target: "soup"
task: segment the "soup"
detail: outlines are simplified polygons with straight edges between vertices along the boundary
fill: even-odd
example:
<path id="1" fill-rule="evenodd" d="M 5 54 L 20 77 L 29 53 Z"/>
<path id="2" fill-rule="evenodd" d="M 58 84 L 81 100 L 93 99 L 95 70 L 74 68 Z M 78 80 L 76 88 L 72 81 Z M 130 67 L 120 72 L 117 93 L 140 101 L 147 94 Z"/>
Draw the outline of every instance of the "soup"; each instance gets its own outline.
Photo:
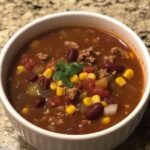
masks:
<path id="1" fill-rule="evenodd" d="M 54 132 L 66 134 L 86 134 L 100 131 L 110 127 L 116 124 L 129 115 L 138 104 L 143 92 L 143 85 L 144 81 L 143 77 L 142 68 L 139 61 L 134 52 L 128 45 L 116 36 L 104 31 L 87 27 L 65 27 L 59 29 L 53 30 L 38 36 L 23 46 L 20 53 L 14 59 L 8 75 L 8 96 L 15 109 L 26 119 L 30 122 L 44 129 Z"/>

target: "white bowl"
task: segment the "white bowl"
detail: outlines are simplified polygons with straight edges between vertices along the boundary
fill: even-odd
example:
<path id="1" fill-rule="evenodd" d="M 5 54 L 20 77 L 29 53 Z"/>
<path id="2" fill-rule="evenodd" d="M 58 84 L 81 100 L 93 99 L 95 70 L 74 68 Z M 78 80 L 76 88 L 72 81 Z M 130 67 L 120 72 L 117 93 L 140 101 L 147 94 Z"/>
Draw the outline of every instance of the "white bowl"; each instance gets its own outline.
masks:
<path id="1" fill-rule="evenodd" d="M 109 17 L 102 15 L 94 13 L 84 12 L 65 12 L 46 16 L 30 23 L 22 28 L 17 32 L 14 35 L 8 42 L 2 51 L 0 61 L 0 94 L 3 106 L 10 120 L 20 135 L 29 143 L 33 146 L 40 150 L 88 150 L 108 150 L 114 148 L 125 140 L 132 132 L 138 124 L 142 117 L 148 102 L 148 97 L 150 90 L 150 70 L 149 72 L 150 64 L 150 58 L 148 52 L 146 48 L 138 36 L 131 30 L 123 24 Z M 139 103 L 132 113 L 116 125 L 102 131 L 94 133 L 82 135 L 70 135 L 55 133 L 45 130 L 34 125 L 29 122 L 19 115 L 13 107 L 9 101 L 6 94 L 7 86 L 7 74 L 8 70 L 11 66 L 12 61 L 22 46 L 28 41 L 34 37 L 48 30 L 55 29 L 59 27 L 63 27 L 65 26 L 88 26 L 108 31 L 116 35 L 122 39 L 132 47 L 137 55 L 143 68 L 144 76 L 144 92 L 142 97 Z"/>

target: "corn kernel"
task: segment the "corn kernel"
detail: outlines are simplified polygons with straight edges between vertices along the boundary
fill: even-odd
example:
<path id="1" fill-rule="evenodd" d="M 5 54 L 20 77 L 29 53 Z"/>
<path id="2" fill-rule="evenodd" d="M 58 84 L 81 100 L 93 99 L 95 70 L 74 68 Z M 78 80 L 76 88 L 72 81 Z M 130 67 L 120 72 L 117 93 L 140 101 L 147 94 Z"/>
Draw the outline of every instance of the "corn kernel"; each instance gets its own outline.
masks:
<path id="1" fill-rule="evenodd" d="M 70 81 L 75 84 L 76 83 L 80 82 L 79 81 L 79 79 L 78 75 L 74 75 L 70 77 Z"/>
<path id="2" fill-rule="evenodd" d="M 59 81 L 56 81 L 57 85 L 59 86 L 63 86 L 63 82 L 61 80 L 57 80 Z"/>
<path id="3" fill-rule="evenodd" d="M 86 77 L 94 80 L 96 79 L 96 75 L 93 73 L 88 73 L 88 77 Z"/>
<path id="4" fill-rule="evenodd" d="M 76 107 L 75 106 L 71 104 L 72 105 L 68 105 L 66 108 L 66 113 L 68 114 L 72 114 L 76 111 Z"/>
<path id="5" fill-rule="evenodd" d="M 19 65 L 18 67 L 17 65 L 17 74 L 21 74 L 21 73 L 25 72 L 25 67 L 23 65 Z"/>
<path id="6" fill-rule="evenodd" d="M 53 74 L 53 70 L 50 68 L 49 68 L 45 70 L 43 74 L 43 76 L 47 78 L 47 79 L 51 78 Z"/>
<path id="7" fill-rule="evenodd" d="M 79 74 L 79 79 L 81 80 L 85 80 L 86 79 L 88 74 L 86 73 L 88 72 L 83 72 Z"/>
<path id="8" fill-rule="evenodd" d="M 101 102 L 101 99 L 99 95 L 94 95 L 93 97 L 92 95 L 92 100 L 93 104 Z"/>
<path id="9" fill-rule="evenodd" d="M 85 106 L 89 106 L 93 104 L 92 99 L 91 97 L 85 97 L 83 100 L 83 102 Z"/>
<path id="10" fill-rule="evenodd" d="M 29 108 L 25 107 L 22 109 L 22 113 L 25 115 L 29 114 Z"/>
<path id="11" fill-rule="evenodd" d="M 125 79 L 122 77 L 117 77 L 115 80 L 116 84 L 120 86 L 121 87 L 125 85 L 126 83 Z"/>
<path id="12" fill-rule="evenodd" d="M 107 107 L 108 105 L 106 101 L 101 101 L 101 104 L 104 106 L 102 107 Z"/>
<path id="13" fill-rule="evenodd" d="M 57 88 L 57 84 L 55 82 L 51 82 L 50 87 L 51 90 L 56 90 Z"/>
<path id="14" fill-rule="evenodd" d="M 111 120 L 110 117 L 106 116 L 102 118 L 101 121 L 102 124 L 105 125 L 109 124 Z"/>
<path id="15" fill-rule="evenodd" d="M 134 71 L 131 69 L 126 69 L 124 73 L 123 74 L 124 77 L 128 79 L 131 79 L 134 75 Z"/>
<path id="16" fill-rule="evenodd" d="M 63 87 L 57 87 L 56 90 L 56 96 L 63 96 L 65 92 L 65 91 Z"/>

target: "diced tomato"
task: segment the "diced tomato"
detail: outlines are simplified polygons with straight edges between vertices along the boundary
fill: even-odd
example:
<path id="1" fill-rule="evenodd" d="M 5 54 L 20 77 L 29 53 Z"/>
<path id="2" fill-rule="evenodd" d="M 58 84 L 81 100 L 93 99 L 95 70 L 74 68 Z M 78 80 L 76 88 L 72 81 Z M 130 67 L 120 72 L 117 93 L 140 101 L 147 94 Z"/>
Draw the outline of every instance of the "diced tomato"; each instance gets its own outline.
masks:
<path id="1" fill-rule="evenodd" d="M 55 70 L 55 66 L 56 64 L 54 60 L 51 60 L 46 66 L 46 68 L 53 68 L 51 69 Z"/>
<path id="2" fill-rule="evenodd" d="M 56 97 L 52 97 L 48 98 L 47 103 L 48 106 L 54 107 L 62 105 L 64 101 L 63 98 L 55 96 Z"/>
<path id="3" fill-rule="evenodd" d="M 95 88 L 95 80 L 89 79 L 85 80 L 82 82 L 83 87 L 87 92 L 89 96 L 92 96 L 93 93 Z"/>
<path id="4" fill-rule="evenodd" d="M 93 66 L 85 66 L 83 70 L 83 71 L 88 73 L 95 72 L 95 67 Z"/>
<path id="5" fill-rule="evenodd" d="M 92 94 L 96 94 L 101 96 L 102 98 L 105 97 L 109 96 L 109 91 L 101 87 L 97 87 L 94 89 L 94 93 Z"/>
<path id="6" fill-rule="evenodd" d="M 95 88 L 95 80 L 91 79 L 87 79 L 83 81 L 82 84 L 85 89 L 91 87 Z"/>
<path id="7" fill-rule="evenodd" d="M 34 68 L 36 64 L 33 60 L 34 59 L 29 58 L 27 55 L 23 55 L 20 62 L 23 66 L 24 64 L 24 67 L 28 70 L 30 70 Z"/>
<path id="8" fill-rule="evenodd" d="M 109 95 L 109 91 L 105 89 L 102 87 L 97 87 L 95 83 L 95 80 L 89 79 L 85 80 L 82 82 L 83 89 L 84 88 L 87 92 L 90 97 L 91 96 L 96 94 L 101 96 L 102 97 L 110 96 Z"/>

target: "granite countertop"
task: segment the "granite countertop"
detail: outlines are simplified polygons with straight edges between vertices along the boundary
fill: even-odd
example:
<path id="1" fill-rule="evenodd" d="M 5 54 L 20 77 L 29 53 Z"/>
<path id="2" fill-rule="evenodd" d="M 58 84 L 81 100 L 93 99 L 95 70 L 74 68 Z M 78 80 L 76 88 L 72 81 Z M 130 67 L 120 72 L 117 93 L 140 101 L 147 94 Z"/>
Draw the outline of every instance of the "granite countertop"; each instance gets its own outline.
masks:
<path id="1" fill-rule="evenodd" d="M 0 0 L 0 48 L 2 49 L 4 45 L 11 36 L 20 28 L 24 25 L 33 20 L 47 14 L 51 14 L 57 12 L 67 11 L 74 10 L 79 10 L 90 11 L 105 14 L 117 19 L 124 23 L 134 30 L 142 39 L 150 51 L 150 0 L 19 0 Z M 5 113 L 0 102 L 0 150 L 35 150 L 31 146 L 26 143 L 23 139 L 18 136 L 16 131 L 14 130 Z M 120 146 L 115 150 L 150 150 L 150 118 L 149 120 L 150 112 L 150 103 L 147 109 L 141 122 L 132 135 Z"/>

